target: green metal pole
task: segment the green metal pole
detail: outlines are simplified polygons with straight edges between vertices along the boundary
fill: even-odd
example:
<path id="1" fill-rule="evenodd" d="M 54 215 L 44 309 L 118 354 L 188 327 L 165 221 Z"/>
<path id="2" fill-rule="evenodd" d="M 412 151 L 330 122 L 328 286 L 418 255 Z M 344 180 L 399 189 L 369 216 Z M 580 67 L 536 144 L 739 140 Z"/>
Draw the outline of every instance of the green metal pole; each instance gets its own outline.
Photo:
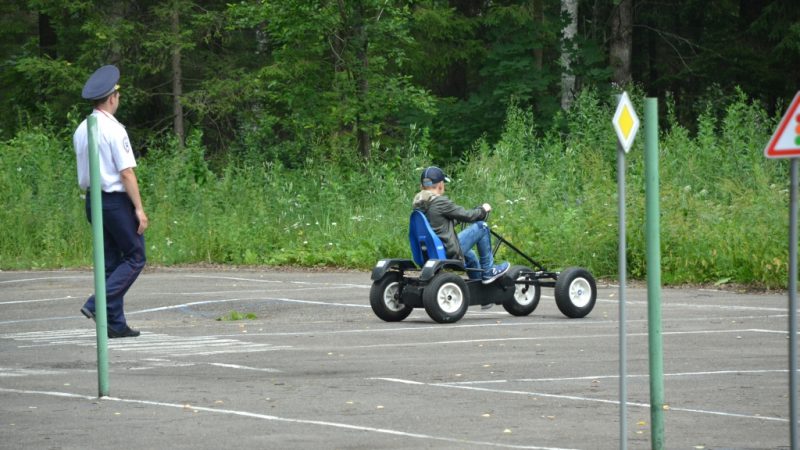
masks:
<path id="1" fill-rule="evenodd" d="M 799 448 L 798 443 L 798 385 L 797 338 L 798 327 L 797 310 L 797 287 L 798 267 L 797 258 L 798 236 L 797 228 L 798 218 L 798 158 L 791 158 L 790 220 L 789 241 L 789 362 L 790 419 L 790 435 L 791 449 L 795 450 Z"/>
<path id="2" fill-rule="evenodd" d="M 95 306 L 95 314 L 97 341 L 98 375 L 99 397 L 108 396 L 109 391 L 108 384 L 107 321 L 103 228 L 101 179 L 99 164 L 99 156 L 97 144 L 97 118 L 91 114 L 87 119 L 90 174 L 90 193 L 94 264 Z"/>
<path id="3" fill-rule="evenodd" d="M 661 319 L 661 271 L 659 210 L 658 135 L 658 98 L 646 98 L 645 103 L 645 167 L 646 189 L 646 247 L 648 306 L 648 330 L 651 414 L 651 448 L 659 450 L 664 448 L 664 427 L 663 422 L 664 400 L 663 377 L 662 328 Z"/>
<path id="4" fill-rule="evenodd" d="M 618 194 L 618 224 L 619 232 L 618 255 L 619 289 L 619 377 L 619 388 L 620 408 L 619 413 L 620 429 L 620 450 L 627 450 L 627 339 L 626 322 L 627 318 L 626 307 L 626 275 L 627 271 L 626 244 L 626 226 L 625 199 L 626 195 L 625 176 L 626 165 L 625 160 L 625 150 L 619 142 L 617 148 L 617 172 Z"/>

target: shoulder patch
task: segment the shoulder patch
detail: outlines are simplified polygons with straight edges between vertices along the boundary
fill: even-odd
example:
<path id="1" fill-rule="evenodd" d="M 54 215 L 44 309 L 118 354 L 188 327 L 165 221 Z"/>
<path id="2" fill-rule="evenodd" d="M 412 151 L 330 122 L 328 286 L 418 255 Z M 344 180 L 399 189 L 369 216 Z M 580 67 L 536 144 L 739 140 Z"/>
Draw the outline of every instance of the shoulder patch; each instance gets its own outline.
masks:
<path id="1" fill-rule="evenodd" d="M 132 148 L 129 140 L 126 136 L 123 141 L 123 146 L 126 152 L 131 152 Z"/>

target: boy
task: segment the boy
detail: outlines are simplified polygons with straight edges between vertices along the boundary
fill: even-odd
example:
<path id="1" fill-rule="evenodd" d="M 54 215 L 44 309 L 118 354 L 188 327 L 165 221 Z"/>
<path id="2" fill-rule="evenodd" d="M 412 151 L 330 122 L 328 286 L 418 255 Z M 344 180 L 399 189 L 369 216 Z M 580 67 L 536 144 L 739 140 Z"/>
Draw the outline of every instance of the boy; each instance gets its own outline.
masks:
<path id="1" fill-rule="evenodd" d="M 425 169 L 421 176 L 421 191 L 413 198 L 413 208 L 423 211 L 434 231 L 442 241 L 448 258 L 463 260 L 467 268 L 479 268 L 483 270 L 482 276 L 475 271 L 468 272 L 471 279 L 480 276 L 484 284 L 489 284 L 507 272 L 510 266 L 507 261 L 495 266 L 492 250 L 490 229 L 484 221 L 491 209 L 488 203 L 476 208 L 468 210 L 454 203 L 445 194 L 445 183 L 450 181 L 439 167 L 432 166 Z M 455 230 L 455 222 L 472 223 L 456 236 Z M 479 259 L 471 247 L 477 247 Z"/>

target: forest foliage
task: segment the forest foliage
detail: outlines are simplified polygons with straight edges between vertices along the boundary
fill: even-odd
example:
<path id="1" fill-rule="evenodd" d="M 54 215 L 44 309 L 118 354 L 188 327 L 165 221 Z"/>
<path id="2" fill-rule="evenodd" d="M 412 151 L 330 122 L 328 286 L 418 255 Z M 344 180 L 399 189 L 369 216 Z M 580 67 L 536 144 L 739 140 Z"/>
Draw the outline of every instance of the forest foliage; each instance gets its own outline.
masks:
<path id="1" fill-rule="evenodd" d="M 183 148 L 175 142 L 154 150 L 140 162 L 138 172 L 151 223 L 146 238 L 149 262 L 155 265 L 208 264 L 324 266 L 367 269 L 382 257 L 409 257 L 406 222 L 422 168 L 430 162 L 430 138 L 420 129 L 410 129 L 410 139 L 396 146 L 406 159 L 333 164 L 326 159 L 307 159 L 302 168 L 291 169 L 277 163 L 230 163 L 219 174 L 210 169 L 200 134 L 191 134 Z M 740 92 L 724 109 L 723 119 L 717 119 L 710 108 L 698 119 L 696 135 L 674 121 L 660 136 L 662 277 L 665 283 L 739 283 L 772 288 L 785 286 L 788 262 L 787 237 L 788 163 L 764 159 L 762 149 L 778 119 Z M 453 199 L 466 206 L 489 201 L 494 207 L 491 226 L 553 271 L 575 264 L 587 267 L 600 277 L 614 278 L 617 267 L 616 137 L 608 131 L 614 105 L 585 90 L 563 120 L 574 133 L 563 134 L 559 127 L 539 134 L 532 113 L 512 104 L 498 141 L 478 140 L 460 161 L 446 168 L 453 179 L 447 189 Z M 0 212 L 0 269 L 77 267 L 91 264 L 91 232 L 85 221 L 84 201 L 75 181 L 74 162 L 69 140 L 49 130 L 37 128 L 23 133 L 0 145 L 0 188 L 7 204 Z M 643 141 L 638 139 L 627 158 L 627 205 L 628 267 L 634 280 L 646 276 L 645 254 Z M 513 253 L 503 249 L 497 257 L 527 265 Z"/>
<path id="2" fill-rule="evenodd" d="M 567 44 L 560 33 L 569 19 L 562 11 L 564 0 L 346 0 L 171 1 L 11 0 L 0 5 L 0 84 L 0 191 L 5 203 L 0 215 L 0 269 L 72 267 L 90 264 L 89 233 L 76 180 L 70 134 L 91 108 L 78 97 L 85 79 L 100 65 L 112 63 L 121 68 L 122 105 L 118 113 L 138 153 L 138 173 L 151 225 L 147 235 L 149 261 L 161 265 L 197 263 L 369 267 L 380 257 L 408 255 L 404 226 L 421 167 L 439 163 L 455 178 L 449 190 L 460 204 L 493 203 L 493 227 L 553 268 L 579 264 L 606 278 L 616 276 L 615 138 L 610 124 L 615 94 L 626 88 L 640 107 L 644 97 L 659 97 L 661 174 L 663 279 L 667 282 L 738 282 L 773 287 L 785 285 L 787 262 L 786 238 L 787 170 L 785 162 L 764 160 L 762 150 L 779 117 L 800 84 L 800 7 L 795 0 L 725 1 L 578 0 L 577 36 Z M 632 277 L 644 278 L 642 136 L 629 154 L 628 259 Z M 614 40 L 612 23 L 621 3 L 631 6 L 629 82 L 619 85 L 609 51 Z M 560 105 L 565 48 L 573 59 L 569 71 L 577 80 L 571 108 Z"/>
<path id="3" fill-rule="evenodd" d="M 538 133 L 545 131 L 559 120 L 563 50 L 572 54 L 570 72 L 577 77 L 576 92 L 590 87 L 602 97 L 616 95 L 629 79 L 649 97 L 672 96 L 677 120 L 692 131 L 698 117 L 711 102 L 718 116 L 737 86 L 773 113 L 784 105 L 800 85 L 800 5 L 794 0 L 735 1 L 731 0 L 557 0 L 248 0 L 236 2 L 213 0 L 125 0 L 110 2 L 91 0 L 9 0 L 0 5 L 0 79 L 4 94 L 0 99 L 0 139 L 8 139 L 32 125 L 71 125 L 88 112 L 79 95 L 81 86 L 96 67 L 111 63 L 120 66 L 123 104 L 118 114 L 142 155 L 174 135 L 175 97 L 180 101 L 186 134 L 199 131 L 211 158 L 225 161 L 232 155 L 248 155 L 297 168 L 309 156 L 380 158 L 407 139 L 411 123 L 431 134 L 431 157 L 442 163 L 457 161 L 480 137 L 497 140 L 510 102 L 533 112 Z M 609 48 L 615 41 L 611 23 L 620 13 L 619 4 L 629 4 L 632 18 L 627 41 L 631 73 L 621 81 L 614 78 Z M 566 2 L 577 2 L 577 36 L 566 46 L 561 31 L 568 19 L 560 8 Z"/>

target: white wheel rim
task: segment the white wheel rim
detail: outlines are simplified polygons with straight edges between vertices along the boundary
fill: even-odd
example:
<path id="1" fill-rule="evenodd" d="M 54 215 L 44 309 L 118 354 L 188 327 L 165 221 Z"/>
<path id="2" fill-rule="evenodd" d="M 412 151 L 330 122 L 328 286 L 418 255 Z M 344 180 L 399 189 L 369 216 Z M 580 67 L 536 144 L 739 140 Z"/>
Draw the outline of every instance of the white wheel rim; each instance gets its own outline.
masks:
<path id="1" fill-rule="evenodd" d="M 514 296 L 516 303 L 522 306 L 527 306 L 531 304 L 534 300 L 538 289 L 538 286 L 531 284 L 530 285 L 524 284 L 517 284 L 515 288 Z M 525 280 L 525 277 L 520 277 L 516 280 Z"/>
<path id="2" fill-rule="evenodd" d="M 396 312 L 401 310 L 405 307 L 399 300 L 397 295 L 399 291 L 400 283 L 398 282 L 393 282 L 386 287 L 383 293 L 383 299 L 384 303 L 389 310 Z"/>
<path id="3" fill-rule="evenodd" d="M 572 281 L 569 287 L 569 299 L 575 307 L 582 308 L 588 305 L 591 300 L 592 294 L 591 286 L 587 279 L 583 278 L 577 278 Z"/>
<path id="4" fill-rule="evenodd" d="M 441 310 L 451 314 L 457 312 L 462 306 L 464 301 L 462 289 L 456 284 L 451 282 L 443 284 L 439 289 L 437 293 L 437 302 Z"/>

